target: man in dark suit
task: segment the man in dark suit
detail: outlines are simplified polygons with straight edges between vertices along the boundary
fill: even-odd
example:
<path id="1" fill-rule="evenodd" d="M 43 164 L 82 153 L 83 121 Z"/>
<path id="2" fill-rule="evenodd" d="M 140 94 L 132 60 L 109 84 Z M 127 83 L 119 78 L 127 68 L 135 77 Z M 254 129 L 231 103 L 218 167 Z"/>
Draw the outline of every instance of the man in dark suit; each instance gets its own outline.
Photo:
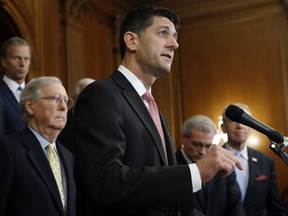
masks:
<path id="1" fill-rule="evenodd" d="M 5 135 L 0 138 L 0 171 L 1 175 L 0 180 L 0 215 L 21 216 L 43 216 L 76 216 L 76 188 L 74 178 L 74 159 L 72 154 L 56 140 L 59 133 L 64 127 L 66 123 L 67 113 L 68 107 L 71 101 L 68 97 L 65 89 L 59 79 L 55 77 L 40 77 L 30 81 L 26 86 L 21 95 L 21 107 L 23 111 L 23 119 L 27 123 L 27 127 L 23 131 L 13 134 Z"/>
<path id="2" fill-rule="evenodd" d="M 96 81 L 85 88 L 78 98 L 71 123 L 75 142 L 75 154 L 79 166 L 81 180 L 80 184 L 83 191 L 83 199 L 86 212 L 82 215 L 142 216 L 178 215 L 181 213 L 190 211 L 193 207 L 192 198 L 193 193 L 201 188 L 201 183 L 207 181 L 219 171 L 225 176 L 231 173 L 234 166 L 240 163 L 232 153 L 222 148 L 214 148 L 208 153 L 206 158 L 193 165 L 176 166 L 176 160 L 171 139 L 166 122 L 161 114 L 155 110 L 155 104 L 141 96 L 151 93 L 151 86 L 158 77 L 168 73 L 171 67 L 174 51 L 178 48 L 177 37 L 178 17 L 168 9 L 151 7 L 142 7 L 129 12 L 121 25 L 119 38 L 122 60 L 121 66 L 108 79 Z M 159 119 L 153 121 L 152 116 Z"/>
<path id="3" fill-rule="evenodd" d="M 274 216 L 279 216 L 288 215 L 287 210 L 281 204 L 275 178 L 275 169 L 274 160 L 266 155 L 247 146 L 246 142 L 251 130 L 249 127 L 239 123 L 231 121 L 225 114 L 226 109 L 225 108 L 222 115 L 223 119 L 223 123 L 221 127 L 224 133 L 227 133 L 228 139 L 224 146 L 227 149 L 236 154 L 238 152 L 242 164 L 246 183 L 243 187 L 242 197 L 246 216 L 261 216 L 265 215 Z M 247 105 L 239 103 L 234 104 L 238 106 L 251 115 L 251 111 Z"/>
<path id="4" fill-rule="evenodd" d="M 207 216 L 244 216 L 244 210 L 242 205 L 240 189 L 237 183 L 235 174 L 234 172 L 225 178 L 221 178 L 220 174 L 216 174 L 210 181 L 206 182 L 204 187 L 199 191 L 195 193 L 193 202 L 196 209 Z M 203 115 L 196 115 L 187 119 L 183 124 L 181 138 L 181 145 L 176 154 L 178 164 L 189 164 L 194 163 L 206 156 L 206 155 L 213 146 L 212 142 L 214 137 L 216 134 L 216 126 L 212 120 L 208 117 Z"/>
<path id="5" fill-rule="evenodd" d="M 69 122 L 73 115 L 74 110 L 73 107 L 71 107 L 68 112 L 67 117 L 67 127 L 64 128 L 59 135 L 58 138 L 60 141 L 65 140 L 61 143 L 68 149 L 73 152 L 75 151 L 74 148 L 73 136 L 71 136 L 70 131 L 71 130 L 67 128 L 70 126 Z M 86 77 L 87 78 L 83 78 L 77 81 L 74 87 L 74 92 L 72 97 L 73 101 L 74 106 L 75 105 L 77 101 L 77 99 L 82 90 L 90 84 L 95 81 L 94 79 Z"/>
<path id="6" fill-rule="evenodd" d="M 25 79 L 28 73 L 30 65 L 31 53 L 30 46 L 26 41 L 21 38 L 13 37 L 8 40 L 2 45 L 0 53 L 1 55 L 1 65 L 4 70 L 4 75 L 0 82 L 0 98 L 3 102 L 3 112 L 0 113 L 0 119 L 4 119 L 5 130 L 4 134 L 8 134 L 21 131 L 25 128 L 25 124 L 21 118 L 21 113 L 19 103 L 20 95 L 21 91 L 25 86 Z"/>

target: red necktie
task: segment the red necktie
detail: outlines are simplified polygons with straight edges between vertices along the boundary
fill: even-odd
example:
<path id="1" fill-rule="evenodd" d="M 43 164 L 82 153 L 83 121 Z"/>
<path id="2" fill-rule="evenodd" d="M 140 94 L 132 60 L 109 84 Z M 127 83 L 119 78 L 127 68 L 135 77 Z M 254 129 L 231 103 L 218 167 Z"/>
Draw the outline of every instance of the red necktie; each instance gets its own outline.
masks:
<path id="1" fill-rule="evenodd" d="M 160 119 L 158 110 L 157 105 L 153 97 L 150 92 L 147 91 L 143 96 L 142 96 L 144 100 L 146 100 L 149 106 L 149 111 L 152 118 L 157 128 L 161 138 L 162 142 L 163 149 L 165 154 L 166 162 L 167 160 L 167 156 L 165 140 L 163 131 Z"/>

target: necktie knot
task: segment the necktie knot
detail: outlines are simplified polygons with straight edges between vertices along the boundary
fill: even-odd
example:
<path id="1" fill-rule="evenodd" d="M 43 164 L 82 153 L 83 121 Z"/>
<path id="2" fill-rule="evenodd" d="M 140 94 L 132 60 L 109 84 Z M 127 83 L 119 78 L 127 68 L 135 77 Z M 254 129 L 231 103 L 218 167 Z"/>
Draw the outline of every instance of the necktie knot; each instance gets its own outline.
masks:
<path id="1" fill-rule="evenodd" d="M 17 91 L 23 92 L 21 91 L 23 90 L 21 86 L 20 85 L 17 89 Z"/>
<path id="2" fill-rule="evenodd" d="M 50 155 L 50 151 L 54 151 L 54 149 L 53 144 L 48 144 L 47 147 L 46 147 Z"/>
<path id="3" fill-rule="evenodd" d="M 148 90 L 147 92 L 144 92 L 146 93 L 142 96 L 144 100 L 148 101 L 146 102 L 153 101 L 154 101 L 154 97 L 152 95 Z"/>

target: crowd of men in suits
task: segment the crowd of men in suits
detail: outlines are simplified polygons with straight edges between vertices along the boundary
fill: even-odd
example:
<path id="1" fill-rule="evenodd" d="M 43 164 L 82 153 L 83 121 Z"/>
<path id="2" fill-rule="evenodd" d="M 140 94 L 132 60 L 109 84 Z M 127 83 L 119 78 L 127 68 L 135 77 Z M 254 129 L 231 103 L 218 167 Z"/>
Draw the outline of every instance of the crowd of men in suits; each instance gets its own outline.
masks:
<path id="1" fill-rule="evenodd" d="M 26 84 L 26 77 L 29 71 L 31 59 L 31 46 L 20 37 L 12 37 L 1 46 L 1 66 L 5 69 L 0 84 L 0 184 L 0 215 L 47 215 L 85 216 L 91 215 L 149 216 L 172 215 L 241 216 L 288 215 L 287 210 L 281 204 L 275 178 L 275 169 L 273 159 L 247 146 L 246 142 L 250 132 L 250 128 L 227 118 L 224 109 L 222 129 L 229 137 L 224 146 L 213 145 L 212 140 L 216 133 L 216 126 L 208 116 L 198 115 L 187 119 L 183 125 L 180 147 L 175 154 L 170 134 L 165 119 L 159 111 L 152 95 L 151 100 L 143 96 L 151 93 L 151 88 L 156 79 L 170 71 L 175 50 L 178 48 L 177 31 L 180 21 L 176 14 L 168 9 L 159 7 L 140 7 L 129 12 L 121 25 L 119 39 L 122 61 L 117 70 L 106 79 L 97 81 L 92 80 L 81 92 L 67 122 L 67 115 L 72 103 L 61 81 L 57 77 L 43 76 L 32 79 Z M 236 169 L 244 174 L 245 183 L 245 193 L 241 192 L 237 178 Z M 250 114 L 249 108 L 243 104 L 237 104 Z M 237 151 L 240 155 L 239 159 L 234 155 Z M 156 123 L 155 114 L 160 126 Z"/>

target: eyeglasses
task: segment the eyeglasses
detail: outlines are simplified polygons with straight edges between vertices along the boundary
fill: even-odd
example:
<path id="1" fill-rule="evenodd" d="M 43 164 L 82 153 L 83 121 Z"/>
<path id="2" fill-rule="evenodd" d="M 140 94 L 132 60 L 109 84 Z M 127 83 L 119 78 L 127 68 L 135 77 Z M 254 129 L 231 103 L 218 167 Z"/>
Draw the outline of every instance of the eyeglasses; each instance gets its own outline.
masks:
<path id="1" fill-rule="evenodd" d="M 204 144 L 197 142 L 189 140 L 190 144 L 198 150 L 205 148 L 206 150 L 210 150 L 212 148 L 213 144 Z"/>
<path id="2" fill-rule="evenodd" d="M 68 97 L 62 97 L 58 94 L 54 96 L 41 97 L 40 99 L 44 99 L 48 100 L 51 104 L 53 104 L 57 105 L 63 101 L 65 102 L 63 103 L 65 103 L 67 107 L 71 107 L 73 104 L 73 99 Z"/>

